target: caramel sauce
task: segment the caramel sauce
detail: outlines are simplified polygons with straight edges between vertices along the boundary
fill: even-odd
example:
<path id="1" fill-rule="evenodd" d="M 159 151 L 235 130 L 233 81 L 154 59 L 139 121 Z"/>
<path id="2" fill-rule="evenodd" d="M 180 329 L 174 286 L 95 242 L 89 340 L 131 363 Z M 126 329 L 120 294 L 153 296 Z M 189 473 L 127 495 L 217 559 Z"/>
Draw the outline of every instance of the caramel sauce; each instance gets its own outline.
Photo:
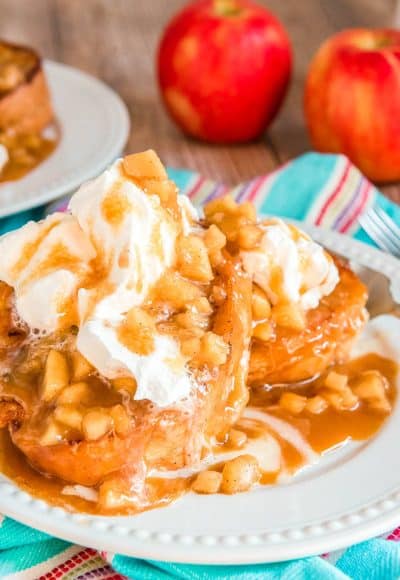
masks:
<path id="1" fill-rule="evenodd" d="M 249 440 L 256 440 L 263 436 L 267 433 L 272 434 L 274 438 L 279 444 L 281 452 L 282 468 L 284 465 L 286 472 L 293 474 L 304 466 L 304 457 L 296 448 L 291 445 L 282 437 L 276 432 L 270 431 L 261 421 L 244 419 L 238 419 L 237 427 L 246 434 Z M 259 484 L 267 485 L 276 484 L 280 474 L 280 470 L 274 471 L 269 471 L 263 470 Z"/>
<path id="2" fill-rule="evenodd" d="M 42 227 L 35 237 L 34 241 L 26 242 L 21 249 L 21 254 L 19 258 L 13 266 L 12 271 L 13 276 L 18 276 L 28 265 L 42 242 L 48 235 L 54 227 L 55 228 L 59 223 L 59 221 L 55 220 L 46 225 L 43 225 Z"/>
<path id="3" fill-rule="evenodd" d="M 3 475 L 12 480 L 22 489 L 26 491 L 33 496 L 71 511 L 77 511 L 89 513 L 96 513 L 96 503 L 84 500 L 75 496 L 67 496 L 62 493 L 63 488 L 68 484 L 54 478 L 46 477 L 31 467 L 25 457 L 20 450 L 13 445 L 9 433 L 5 428 L 0 431 L 0 470 Z"/>
<path id="4" fill-rule="evenodd" d="M 24 284 L 29 284 L 47 275 L 60 269 L 65 269 L 74 272 L 79 271 L 80 263 L 80 259 L 75 255 L 70 253 L 67 246 L 62 242 L 58 242 L 51 247 L 51 251 L 40 263 L 39 267 L 32 271 L 29 275 L 24 277 Z M 36 240 L 36 248 L 38 248 L 40 241 Z"/>
<path id="5" fill-rule="evenodd" d="M 173 479 L 150 477 L 146 481 L 146 499 L 144 504 L 139 507 L 133 504 L 116 509 L 101 509 L 98 503 L 84 499 L 75 495 L 66 495 L 63 491 L 65 487 L 72 485 L 52 477 L 47 477 L 36 470 L 30 465 L 21 451 L 13 445 L 7 429 L 0 429 L 0 472 L 5 476 L 15 482 L 17 486 L 36 498 L 41 499 L 53 505 L 61 507 L 68 511 L 99 515 L 128 515 L 168 505 L 190 489 L 192 478 L 179 478 Z"/>
<path id="6" fill-rule="evenodd" d="M 86 500 L 80 497 L 64 494 L 63 490 L 68 483 L 54 477 L 46 477 L 31 466 L 25 456 L 13 444 L 7 430 L 0 431 L 0 470 L 3 474 L 32 495 L 69 510 L 97 514 L 131 514 L 168 504 L 190 489 L 194 477 L 164 478 L 149 477 L 146 481 L 144 499 L 139 506 L 133 502 L 117 509 L 106 509 L 99 503 Z M 295 416 L 281 409 L 276 403 L 282 392 L 282 388 L 253 390 L 250 401 L 250 406 L 266 412 L 288 423 L 299 431 L 318 455 L 349 440 L 364 440 L 374 435 L 388 417 L 388 413 L 376 412 L 361 402 L 353 411 L 335 411 L 329 408 L 325 411 L 315 415 L 305 412 Z M 238 421 L 237 428 L 245 432 L 249 440 L 256 440 L 267 434 L 275 438 L 279 445 L 281 454 L 281 468 L 287 473 L 295 473 L 306 464 L 303 454 L 285 439 L 283 435 L 260 421 L 245 418 Z M 375 354 L 370 354 L 342 365 L 335 366 L 334 371 L 348 375 L 350 386 L 360 373 L 370 370 L 377 370 L 386 377 L 389 385 L 387 394 L 392 406 L 396 398 L 395 382 L 399 366 L 394 362 Z M 39 404 L 35 384 L 40 376 L 37 369 L 42 367 L 33 361 L 8 383 L 3 383 L 1 394 L 14 396 L 33 409 Z M 108 387 L 94 374 L 85 379 L 90 387 L 90 399 L 86 404 L 106 407 L 123 402 L 123 395 Z M 303 385 L 286 388 L 312 397 L 323 384 L 324 375 Z M 259 482 L 263 485 L 270 485 L 279 481 L 280 470 L 269 472 L 265 470 Z M 34 438 L 39 436 L 45 416 L 39 413 L 31 431 Z M 219 452 L 233 451 L 228 440 L 217 447 Z M 221 470 L 222 466 L 217 464 L 214 469 Z M 67 352 L 72 346 L 65 345 Z"/>
<path id="7" fill-rule="evenodd" d="M 270 275 L 269 284 L 272 294 L 280 300 L 278 301 L 284 301 L 285 296 L 283 286 L 283 273 L 281 267 L 275 265 L 271 265 L 271 271 Z"/>
<path id="8" fill-rule="evenodd" d="M 101 209 L 102 213 L 106 221 L 113 227 L 119 227 L 124 220 L 126 214 L 132 210 L 131 202 L 127 196 L 122 190 L 122 182 L 113 188 L 108 195 L 103 198 Z"/>
<path id="9" fill-rule="evenodd" d="M 132 352 L 142 355 L 149 355 L 154 349 L 154 341 L 155 327 L 153 319 L 143 310 L 139 308 L 133 308 L 127 314 L 126 318 L 119 327 L 117 332 L 120 342 Z"/>
<path id="10" fill-rule="evenodd" d="M 276 389 L 256 389 L 251 393 L 250 406 L 266 409 L 268 413 L 276 416 L 288 422 L 300 430 L 311 447 L 318 453 L 322 453 L 339 445 L 350 439 L 360 441 L 372 437 L 380 428 L 387 418 L 387 414 L 375 411 L 363 402 L 359 403 L 356 409 L 349 411 L 337 411 L 330 407 L 320 414 L 302 413 L 296 416 L 291 415 L 275 404 L 282 392 L 282 388 Z M 377 370 L 388 380 L 389 388 L 387 395 L 392 406 L 395 402 L 396 394 L 395 380 L 398 372 L 398 366 L 394 361 L 382 357 L 376 354 L 369 354 L 333 368 L 336 372 L 348 375 L 350 387 L 353 380 L 364 371 Z M 312 396 L 322 387 L 326 372 L 321 377 L 294 388 L 287 385 L 286 390 L 293 391 L 305 395 Z"/>
<path id="11" fill-rule="evenodd" d="M 0 134 L 0 143 L 4 144 L 7 148 L 9 156 L 9 160 L 0 172 L 0 183 L 4 182 L 13 181 L 20 179 L 40 165 L 43 162 L 54 152 L 60 140 L 60 128 L 55 124 L 55 138 L 50 138 L 40 135 L 16 135 Z"/>
<path id="12" fill-rule="evenodd" d="M 321 376 L 302 385 L 257 389 L 253 390 L 250 399 L 249 406 L 265 412 L 284 421 L 298 430 L 313 450 L 320 455 L 343 444 L 348 440 L 361 441 L 369 439 L 375 435 L 388 417 L 387 413 L 375 411 L 361 401 L 355 409 L 348 411 L 337 411 L 330 407 L 320 414 L 302 413 L 298 415 L 293 415 L 282 409 L 276 404 L 284 390 L 307 396 L 314 396 L 322 386 L 327 373 L 332 370 L 348 376 L 350 385 L 363 372 L 376 369 L 387 379 L 389 387 L 387 394 L 390 402 L 393 407 L 397 395 L 395 383 L 398 372 L 398 365 L 393 361 L 375 354 L 370 354 L 331 368 Z M 277 483 L 283 467 L 286 474 L 294 474 L 307 464 L 303 454 L 296 448 L 290 444 L 276 431 L 261 421 L 243 418 L 236 423 L 236 428 L 245 433 L 249 440 L 256 440 L 268 434 L 272 436 L 279 444 L 281 455 L 281 469 L 277 471 L 262 471 L 260 485 L 269 485 Z M 214 453 L 218 455 L 235 449 L 228 440 L 214 447 Z M 218 464 L 212 468 L 220 471 L 223 464 Z"/>

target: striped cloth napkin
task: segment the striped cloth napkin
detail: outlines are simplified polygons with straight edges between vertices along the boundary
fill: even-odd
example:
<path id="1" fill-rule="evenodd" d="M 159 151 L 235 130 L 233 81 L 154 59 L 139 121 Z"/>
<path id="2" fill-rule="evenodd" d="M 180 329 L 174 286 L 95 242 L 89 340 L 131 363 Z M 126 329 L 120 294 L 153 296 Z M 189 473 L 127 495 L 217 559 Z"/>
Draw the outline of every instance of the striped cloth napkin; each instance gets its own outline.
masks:
<path id="1" fill-rule="evenodd" d="M 242 566 L 203 566 L 139 560 L 109 553 L 99 553 L 92 549 L 72 545 L 22 525 L 5 517 L 0 524 L 0 578 L 4 580 L 56 580 L 85 580 L 94 579 L 121 580 L 128 577 L 137 580 L 155 580 L 176 578 L 190 580 L 280 580 L 359 579 L 388 580 L 400 578 L 400 531 L 400 527 L 386 535 L 330 554 L 283 563 Z M 343 156 L 310 153 L 300 157 L 268 175 L 258 177 L 231 190 L 225 185 L 211 181 L 191 171 L 170 169 L 170 176 L 195 204 L 200 206 L 210 199 L 229 192 L 239 201 L 252 200 L 259 212 L 305 221 L 346 233 L 368 243 L 373 243 L 358 225 L 358 217 L 373 203 L 379 204 L 400 225 L 400 208 L 389 201 Z M 50 211 L 66 209 L 66 199 L 45 209 L 41 208 L 0 221 L 0 233 L 16 228 L 29 219 L 38 219 Z"/>

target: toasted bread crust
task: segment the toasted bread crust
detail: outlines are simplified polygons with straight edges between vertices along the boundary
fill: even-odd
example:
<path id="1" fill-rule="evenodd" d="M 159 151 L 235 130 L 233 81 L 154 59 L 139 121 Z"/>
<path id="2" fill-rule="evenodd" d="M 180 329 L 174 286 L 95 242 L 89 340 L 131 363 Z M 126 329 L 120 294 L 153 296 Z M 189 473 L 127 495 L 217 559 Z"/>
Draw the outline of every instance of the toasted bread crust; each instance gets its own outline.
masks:
<path id="1" fill-rule="evenodd" d="M 226 300 L 217 310 L 214 321 L 213 331 L 224 337 L 225 342 L 230 345 L 230 355 L 226 363 L 221 370 L 217 379 L 211 386 L 212 392 L 208 400 L 207 435 L 210 439 L 222 439 L 228 431 L 239 418 L 248 402 L 249 392 L 247 385 L 248 360 L 251 331 L 251 308 L 252 286 L 249 277 L 243 274 L 242 270 L 237 263 L 228 260 L 223 266 L 220 275 L 221 285 L 226 293 Z"/>
<path id="2" fill-rule="evenodd" d="M 277 328 L 276 337 L 267 342 L 254 340 L 251 350 L 249 376 L 249 385 L 260 386 L 264 384 L 279 384 L 299 382 L 320 374 L 331 364 L 343 362 L 349 355 L 351 346 L 366 322 L 368 317 L 365 307 L 367 299 L 367 289 L 357 276 L 342 262 L 337 261 L 340 279 L 334 291 L 322 299 L 318 307 L 307 312 L 306 330 L 300 332 Z"/>
<path id="3" fill-rule="evenodd" d="M 149 431 L 151 422 L 145 427 L 144 423 L 138 424 L 134 420 L 128 437 L 122 438 L 112 434 L 105 436 L 97 441 L 63 442 L 59 444 L 50 446 L 44 446 L 39 443 L 34 432 L 32 434 L 29 422 L 24 422 L 20 428 L 10 427 L 10 432 L 14 442 L 28 458 L 30 463 L 40 471 L 57 477 L 65 481 L 88 486 L 95 485 L 102 481 L 107 476 L 118 471 L 125 465 L 137 464 L 140 460 L 144 445 L 147 438 L 145 431 Z"/>
<path id="4" fill-rule="evenodd" d="M 51 103 L 50 95 L 39 55 L 31 49 L 5 42 L 0 42 L 0 52 L 2 47 L 16 51 L 25 51 L 31 58 L 33 63 L 29 70 L 25 72 L 23 80 L 19 82 L 7 92 L 0 93 L 0 130 L 7 130 L 11 129 L 17 133 L 39 133 L 53 120 L 53 111 Z"/>

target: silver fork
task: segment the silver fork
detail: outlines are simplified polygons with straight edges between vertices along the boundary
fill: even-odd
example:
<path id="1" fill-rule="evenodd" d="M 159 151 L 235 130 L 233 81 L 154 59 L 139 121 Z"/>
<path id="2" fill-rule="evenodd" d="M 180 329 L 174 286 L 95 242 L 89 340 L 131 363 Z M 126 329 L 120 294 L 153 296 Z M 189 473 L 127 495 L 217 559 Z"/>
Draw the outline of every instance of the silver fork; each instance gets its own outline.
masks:
<path id="1" fill-rule="evenodd" d="M 376 244 L 383 250 L 397 257 L 400 257 L 400 228 L 389 215 L 384 212 L 376 203 L 375 205 L 368 209 L 359 219 L 360 225 Z"/>

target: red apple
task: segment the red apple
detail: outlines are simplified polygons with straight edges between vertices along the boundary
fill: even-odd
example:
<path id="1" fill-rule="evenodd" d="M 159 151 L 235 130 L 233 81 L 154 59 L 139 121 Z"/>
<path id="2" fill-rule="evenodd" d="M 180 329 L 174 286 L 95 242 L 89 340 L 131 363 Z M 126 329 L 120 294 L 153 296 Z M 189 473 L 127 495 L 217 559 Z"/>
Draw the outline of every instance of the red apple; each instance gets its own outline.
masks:
<path id="1" fill-rule="evenodd" d="M 291 62 L 291 52 L 289 40 L 281 24 L 270 12 L 250 0 L 198 0 L 186 6 L 168 25 L 161 40 L 158 57 L 158 69 L 160 89 L 166 106 L 171 115 L 186 133 L 203 140 L 220 143 L 244 142 L 260 136 L 276 114 L 285 94 L 290 76 Z"/>
<path id="2" fill-rule="evenodd" d="M 305 112 L 312 143 L 318 151 L 344 153 L 373 181 L 387 182 L 400 179 L 400 31 L 387 29 L 378 30 L 352 29 L 340 33 L 327 40 L 321 47 L 311 63 L 306 83 L 305 94 Z"/>

